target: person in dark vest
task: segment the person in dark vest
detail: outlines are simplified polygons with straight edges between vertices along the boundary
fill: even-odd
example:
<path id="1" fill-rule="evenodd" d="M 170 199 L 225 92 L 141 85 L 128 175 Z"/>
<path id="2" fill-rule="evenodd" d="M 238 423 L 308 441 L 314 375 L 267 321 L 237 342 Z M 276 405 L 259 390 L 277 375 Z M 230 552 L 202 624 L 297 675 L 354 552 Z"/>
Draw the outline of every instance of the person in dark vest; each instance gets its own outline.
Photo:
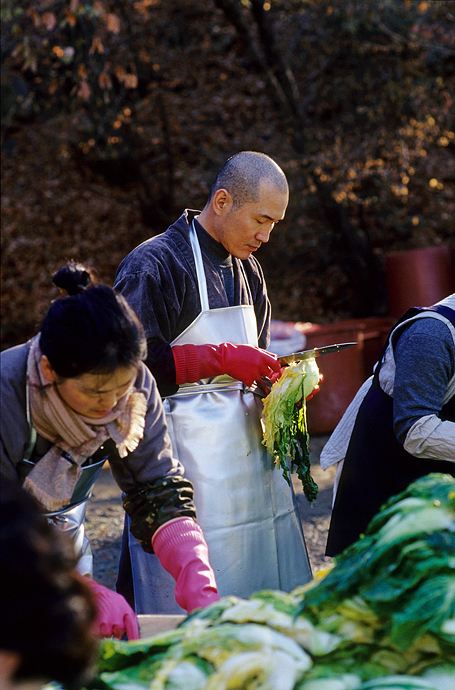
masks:
<path id="1" fill-rule="evenodd" d="M 323 470 L 338 462 L 334 488 L 334 499 L 326 550 L 327 556 L 336 556 L 363 534 L 369 522 L 389 498 L 399 493 L 418 478 L 433 472 L 447 473 L 455 476 L 455 294 L 451 294 L 433 306 L 409 309 L 391 330 L 373 375 L 361 387 L 321 453 L 320 461 Z"/>

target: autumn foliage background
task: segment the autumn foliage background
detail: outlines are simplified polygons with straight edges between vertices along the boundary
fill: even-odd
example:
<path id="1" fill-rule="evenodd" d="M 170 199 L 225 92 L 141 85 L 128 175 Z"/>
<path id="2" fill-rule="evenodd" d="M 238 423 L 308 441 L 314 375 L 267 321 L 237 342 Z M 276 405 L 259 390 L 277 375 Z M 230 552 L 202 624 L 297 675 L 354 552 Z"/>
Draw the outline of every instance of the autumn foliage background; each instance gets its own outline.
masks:
<path id="1" fill-rule="evenodd" d="M 187 207 L 202 208 L 213 177 L 227 157 L 243 149 L 264 151 L 277 160 L 288 176 L 292 195 L 286 217 L 257 255 L 264 269 L 275 319 L 328 323 L 338 319 L 387 314 L 384 259 L 388 251 L 448 243 L 455 234 L 455 2 L 398 0 L 203 0 L 35 0 L 28 2 L 2 0 L 2 108 L 2 349 L 32 336 L 56 291 L 50 285 L 51 274 L 70 258 L 94 265 L 101 280 L 111 285 L 119 262 L 138 243 L 162 231 Z"/>

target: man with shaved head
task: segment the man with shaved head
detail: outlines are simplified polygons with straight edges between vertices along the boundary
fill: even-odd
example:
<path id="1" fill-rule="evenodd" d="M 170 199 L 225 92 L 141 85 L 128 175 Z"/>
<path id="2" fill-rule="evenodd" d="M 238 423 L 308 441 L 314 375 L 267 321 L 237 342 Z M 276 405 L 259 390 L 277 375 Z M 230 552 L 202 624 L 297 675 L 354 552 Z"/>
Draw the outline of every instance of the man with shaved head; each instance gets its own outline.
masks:
<path id="1" fill-rule="evenodd" d="M 288 185 L 287 180 L 282 170 L 271 158 L 264 154 L 252 152 L 241 152 L 227 160 L 218 173 L 212 185 L 207 203 L 208 206 L 214 194 L 217 190 L 224 188 L 230 191 L 235 209 L 248 202 L 257 201 L 259 197 L 259 186 L 262 181 L 266 180 L 274 184 L 284 195 L 288 197 Z"/>
<path id="2" fill-rule="evenodd" d="M 294 495 L 263 445 L 261 422 L 263 376 L 275 380 L 282 371 L 275 355 L 266 350 L 270 340 L 270 307 L 263 272 L 254 254 L 269 237 L 276 224 L 284 218 L 289 198 L 287 178 L 277 163 L 264 153 L 245 151 L 230 157 L 216 175 L 203 211 L 185 210 L 181 217 L 163 233 L 137 246 L 121 263 L 114 286 L 127 298 L 144 325 L 148 344 L 148 357 L 146 362 L 155 377 L 163 397 L 173 449 L 194 486 L 197 520 L 204 532 L 220 595 L 246 597 L 260 589 L 290 590 L 311 579 L 311 571 Z M 153 554 L 145 554 L 130 534 L 126 523 L 118 588 L 128 598 L 138 613 L 171 613 L 174 596 L 169 589 L 173 584 Z M 125 562 L 132 565 L 133 594 L 128 592 Z"/>

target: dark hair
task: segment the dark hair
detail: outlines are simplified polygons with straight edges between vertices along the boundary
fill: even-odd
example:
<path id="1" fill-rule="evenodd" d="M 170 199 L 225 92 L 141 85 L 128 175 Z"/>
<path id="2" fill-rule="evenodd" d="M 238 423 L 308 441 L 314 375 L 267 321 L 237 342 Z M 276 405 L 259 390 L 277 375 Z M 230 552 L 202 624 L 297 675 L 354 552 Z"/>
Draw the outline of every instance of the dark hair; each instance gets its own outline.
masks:
<path id="1" fill-rule="evenodd" d="M 0 531 L 0 589 L 2 593 L 2 622 L 0 628 L 0 649 L 16 652 L 20 660 L 14 676 L 14 681 L 33 680 L 58 681 L 71 690 L 83 685 L 93 670 L 98 642 L 90 630 L 97 614 L 91 593 L 80 575 L 74 571 L 76 560 L 71 542 L 67 536 L 53 527 L 41 513 L 35 501 L 19 484 L 2 480 L 0 499 L 1 516 Z"/>
<path id="2" fill-rule="evenodd" d="M 279 166 L 267 154 L 251 151 L 243 151 L 228 159 L 218 173 L 210 190 L 208 204 L 218 189 L 226 189 L 232 196 L 234 208 L 238 208 L 247 203 L 257 201 L 259 197 L 259 185 L 262 180 L 269 180 L 280 190 L 284 193 L 289 192 L 286 176 Z"/>
<path id="3" fill-rule="evenodd" d="M 40 350 L 48 359 L 52 368 L 59 377 L 65 378 L 77 377 L 85 373 L 111 373 L 121 366 L 136 365 L 146 357 L 146 340 L 143 328 L 138 318 L 123 296 L 108 286 L 96 285 L 89 269 L 73 262 L 54 274 L 53 281 L 57 286 L 67 291 L 69 296 L 60 298 L 53 302 L 43 321 L 40 333 Z"/>

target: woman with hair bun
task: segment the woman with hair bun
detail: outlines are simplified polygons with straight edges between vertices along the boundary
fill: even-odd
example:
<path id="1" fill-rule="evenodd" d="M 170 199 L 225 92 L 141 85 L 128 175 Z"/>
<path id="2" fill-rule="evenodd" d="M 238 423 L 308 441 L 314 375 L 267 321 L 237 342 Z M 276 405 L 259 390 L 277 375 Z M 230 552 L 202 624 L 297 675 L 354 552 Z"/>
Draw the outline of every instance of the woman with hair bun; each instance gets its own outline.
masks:
<path id="1" fill-rule="evenodd" d="M 196 521 L 192 484 L 184 477 L 183 467 L 173 456 L 160 396 L 154 379 L 143 362 L 146 356 L 146 341 L 141 323 L 125 299 L 112 288 L 95 283 L 89 269 L 71 262 L 54 276 L 53 282 L 69 294 L 54 301 L 45 316 L 39 334 L 29 341 L 1 353 L 1 479 L 19 482 L 40 504 L 43 511 L 55 525 L 73 536 L 79 559 L 78 569 L 87 579 L 98 603 L 98 635 L 122 637 L 125 632 L 131 640 L 138 634 L 136 617 L 124 597 L 91 581 L 92 561 L 89 543 L 84 533 L 86 503 L 104 462 L 108 459 L 113 476 L 124 494 L 123 504 L 131 520 L 131 531 L 145 552 L 155 553 L 163 567 L 175 579 L 175 598 L 180 607 L 188 611 L 205 606 L 219 598 L 204 536 Z M 133 591 L 130 603 L 134 606 Z"/>

